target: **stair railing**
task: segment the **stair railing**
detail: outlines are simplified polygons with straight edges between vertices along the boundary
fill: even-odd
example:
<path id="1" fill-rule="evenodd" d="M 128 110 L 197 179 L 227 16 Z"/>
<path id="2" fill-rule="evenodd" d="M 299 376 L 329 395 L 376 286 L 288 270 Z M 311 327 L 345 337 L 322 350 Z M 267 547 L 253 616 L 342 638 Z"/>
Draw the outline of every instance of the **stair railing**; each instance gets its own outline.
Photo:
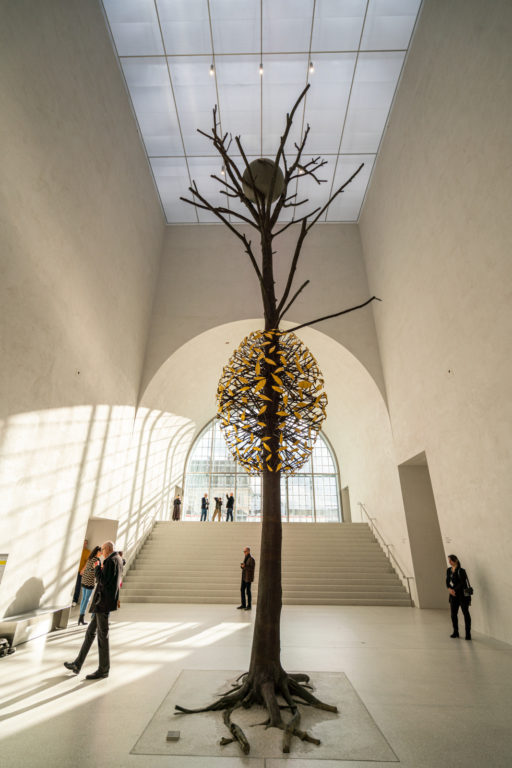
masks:
<path id="1" fill-rule="evenodd" d="M 361 511 L 361 515 L 366 517 L 371 530 L 379 542 L 387 557 L 398 571 L 402 581 L 406 587 L 412 603 L 413 603 L 410 581 L 415 579 L 411 576 L 407 576 L 404 570 L 401 566 L 396 557 L 391 551 L 392 545 L 387 543 L 375 524 L 375 518 L 371 517 L 363 502 L 358 502 Z"/>
<path id="2" fill-rule="evenodd" d="M 141 537 L 126 555 L 126 562 L 123 571 L 123 579 L 125 578 L 130 569 L 133 565 L 138 555 L 146 542 L 147 539 L 152 532 L 157 521 L 153 518 Z"/>

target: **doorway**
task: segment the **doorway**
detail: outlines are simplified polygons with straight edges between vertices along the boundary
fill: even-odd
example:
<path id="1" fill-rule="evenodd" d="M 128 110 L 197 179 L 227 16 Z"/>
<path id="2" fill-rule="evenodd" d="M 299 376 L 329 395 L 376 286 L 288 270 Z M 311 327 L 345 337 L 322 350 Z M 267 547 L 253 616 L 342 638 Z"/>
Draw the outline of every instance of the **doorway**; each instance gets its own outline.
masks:
<path id="1" fill-rule="evenodd" d="M 444 577 L 446 566 L 445 556 L 435 501 L 425 452 L 421 452 L 398 467 L 416 584 L 419 608 L 446 608 L 447 598 Z"/>

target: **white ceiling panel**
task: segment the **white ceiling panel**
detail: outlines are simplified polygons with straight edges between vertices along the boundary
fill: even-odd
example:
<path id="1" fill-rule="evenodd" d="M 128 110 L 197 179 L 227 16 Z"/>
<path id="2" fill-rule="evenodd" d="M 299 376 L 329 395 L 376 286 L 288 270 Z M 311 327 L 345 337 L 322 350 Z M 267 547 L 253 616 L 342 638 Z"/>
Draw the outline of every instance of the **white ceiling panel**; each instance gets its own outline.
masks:
<path id="1" fill-rule="evenodd" d="M 140 130 L 149 156 L 160 155 L 183 155 L 183 149 L 172 91 L 170 85 L 168 69 L 164 58 L 153 59 L 149 58 L 135 59 L 121 59 L 121 63 L 139 125 Z"/>
<path id="2" fill-rule="evenodd" d="M 188 161 L 191 180 L 196 182 L 199 191 L 201 195 L 208 199 L 213 205 L 221 207 L 229 207 L 227 197 L 221 194 L 223 187 L 219 182 L 211 178 L 212 173 L 221 177 L 221 165 L 217 158 L 211 157 L 190 157 Z M 213 222 L 219 220 L 211 212 L 198 209 L 197 214 L 200 222 Z"/>
<path id="3" fill-rule="evenodd" d="M 338 152 L 345 116 L 347 109 L 356 60 L 356 53 L 334 53 L 332 54 L 316 54 L 314 61 L 314 74 L 310 75 L 309 80 L 311 87 L 307 95 L 305 115 L 305 124 L 310 124 L 310 131 L 306 147 L 311 152 L 318 154 L 330 154 Z"/>
<path id="4" fill-rule="evenodd" d="M 119 56 L 156 55 L 164 53 L 157 15 L 153 0 L 102 0 L 105 9 L 117 50 Z"/>
<path id="5" fill-rule="evenodd" d="M 240 137 L 248 158 L 275 157 L 286 122 L 286 116 L 309 81 L 310 87 L 305 102 L 298 107 L 285 151 L 291 158 L 307 124 L 311 127 L 303 159 L 318 156 L 328 159 L 328 183 L 317 186 L 310 178 L 302 179 L 300 187 L 308 194 L 311 206 L 324 205 L 333 184 L 364 155 L 367 166 L 355 183 L 330 208 L 327 221 L 355 221 L 358 217 L 375 156 L 379 149 L 419 9 L 422 0 L 102 0 L 148 156 L 169 222 L 211 221 L 211 213 L 198 213 L 178 200 L 189 185 L 189 170 L 213 203 L 220 202 L 218 182 L 210 180 L 212 169 L 220 172 L 222 163 L 211 142 L 196 129 L 211 133 L 214 104 L 218 105 L 219 131 Z M 280 218 L 288 222 L 295 210 L 289 207 Z M 239 153 L 233 142 L 230 155 Z M 265 71 L 259 73 L 260 61 Z"/>
<path id="6" fill-rule="evenodd" d="M 316 0 L 315 15 L 311 48 L 313 52 L 326 51 L 357 51 L 360 42 L 367 0 Z"/>
<path id="7" fill-rule="evenodd" d="M 214 47 L 216 54 L 235 53 L 260 53 L 261 48 L 260 29 L 260 3 L 253 0 L 216 0 L 210 3 L 210 8 Z"/>
<path id="8" fill-rule="evenodd" d="M 262 115 L 262 131 L 263 135 L 262 148 L 262 155 L 275 154 L 286 124 L 286 114 L 291 111 L 300 93 L 306 85 L 308 62 L 308 56 L 304 54 L 276 55 L 263 56 L 264 73 Z M 300 140 L 302 129 L 303 109 L 302 104 L 298 110 L 287 141 L 287 151 L 293 148 L 294 143 Z"/>
<path id="9" fill-rule="evenodd" d="M 379 52 L 377 53 L 361 53 L 358 60 L 341 148 L 342 153 L 372 153 L 377 152 L 387 119 L 402 67 L 405 54 L 404 52 Z"/>
<path id="10" fill-rule="evenodd" d="M 274 53 L 309 51 L 311 33 L 313 6 L 313 0 L 263 0 L 263 51 Z"/>
<path id="11" fill-rule="evenodd" d="M 168 57 L 169 65 L 181 130 L 187 154 L 210 155 L 216 153 L 210 142 L 197 132 L 198 128 L 207 132 L 211 130 L 213 119 L 212 111 L 217 101 L 217 95 L 214 78 L 209 75 L 210 60 L 205 57 Z"/>
<path id="12" fill-rule="evenodd" d="M 150 160 L 157 187 L 168 223 L 194 223 L 198 220 L 196 215 L 195 208 L 179 199 L 182 196 L 190 198 L 190 193 L 188 189 L 190 185 L 188 170 L 185 158 L 154 158 Z"/>
<path id="13" fill-rule="evenodd" d="M 333 222 L 338 221 L 357 221 L 375 159 L 375 155 L 346 156 L 340 155 L 332 188 L 332 194 L 348 180 L 361 164 L 364 164 L 360 172 L 344 191 L 340 193 L 330 206 L 327 212 L 327 221 Z"/>
<path id="14" fill-rule="evenodd" d="M 211 54 L 212 50 L 208 6 L 207 0 L 157 0 L 157 4 L 165 48 L 167 55 Z"/>
<path id="15" fill-rule="evenodd" d="M 217 81 L 222 131 L 231 133 L 233 137 L 237 135 L 241 137 L 242 145 L 246 154 L 259 155 L 261 147 L 261 78 L 259 74 L 259 57 L 251 56 L 236 57 L 228 56 L 216 56 Z"/>
<path id="16" fill-rule="evenodd" d="M 370 0 L 361 45 L 361 50 L 403 50 L 407 49 L 415 23 L 421 0 Z"/>

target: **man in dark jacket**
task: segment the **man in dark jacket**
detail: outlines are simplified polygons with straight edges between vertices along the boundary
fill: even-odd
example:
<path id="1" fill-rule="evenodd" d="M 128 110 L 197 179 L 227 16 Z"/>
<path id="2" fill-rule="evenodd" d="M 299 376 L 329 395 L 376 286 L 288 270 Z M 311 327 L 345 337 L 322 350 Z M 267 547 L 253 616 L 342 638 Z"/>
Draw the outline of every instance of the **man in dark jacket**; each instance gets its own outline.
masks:
<path id="1" fill-rule="evenodd" d="M 208 512 L 209 504 L 208 495 L 204 494 L 203 498 L 201 500 L 201 516 L 200 521 L 207 521 Z"/>
<path id="2" fill-rule="evenodd" d="M 255 561 L 250 552 L 250 548 L 246 547 L 244 550 L 244 560 L 240 565 L 242 570 L 241 589 L 241 604 L 237 609 L 251 610 L 251 585 L 254 580 L 255 566 Z"/>
<path id="3" fill-rule="evenodd" d="M 114 551 L 114 543 L 107 540 L 100 549 L 104 558 L 103 565 L 97 564 L 95 573 L 96 585 L 91 601 L 90 612 L 94 615 L 89 623 L 82 646 L 75 661 L 63 663 L 66 668 L 78 675 L 97 633 L 98 637 L 99 665 L 96 671 L 86 676 L 86 679 L 98 679 L 108 677 L 110 664 L 109 653 L 109 612 L 118 609 L 119 589 L 122 576 L 123 562 L 118 553 Z"/>
<path id="4" fill-rule="evenodd" d="M 226 521 L 230 521 L 229 520 L 233 521 L 233 517 L 234 499 L 233 493 L 229 494 L 231 495 L 226 494 L 227 501 L 226 504 Z"/>

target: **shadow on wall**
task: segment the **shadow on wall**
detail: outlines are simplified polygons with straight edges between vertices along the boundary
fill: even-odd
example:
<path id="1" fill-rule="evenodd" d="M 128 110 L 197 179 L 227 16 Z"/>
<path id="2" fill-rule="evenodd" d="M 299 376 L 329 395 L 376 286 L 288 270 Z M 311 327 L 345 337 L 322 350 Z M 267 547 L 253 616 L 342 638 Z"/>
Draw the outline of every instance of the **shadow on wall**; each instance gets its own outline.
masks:
<path id="1" fill-rule="evenodd" d="M 15 414 L 6 419 L 0 430 L 0 551 L 10 554 L 0 589 L 0 616 L 22 613 L 42 606 L 56 606 L 66 603 L 72 594 L 85 533 L 90 517 L 115 520 L 118 524 L 116 546 L 128 556 L 150 529 L 155 519 L 169 519 L 175 485 L 181 483 L 184 460 L 195 425 L 188 419 L 172 413 L 143 408 L 136 410 L 132 406 L 90 405 Z"/>
<path id="2" fill-rule="evenodd" d="M 40 606 L 41 599 L 45 591 L 44 583 L 40 578 L 32 577 L 26 581 L 18 591 L 14 600 L 8 607 L 5 612 L 5 617 L 15 616 L 24 613 L 38 609 Z"/>

